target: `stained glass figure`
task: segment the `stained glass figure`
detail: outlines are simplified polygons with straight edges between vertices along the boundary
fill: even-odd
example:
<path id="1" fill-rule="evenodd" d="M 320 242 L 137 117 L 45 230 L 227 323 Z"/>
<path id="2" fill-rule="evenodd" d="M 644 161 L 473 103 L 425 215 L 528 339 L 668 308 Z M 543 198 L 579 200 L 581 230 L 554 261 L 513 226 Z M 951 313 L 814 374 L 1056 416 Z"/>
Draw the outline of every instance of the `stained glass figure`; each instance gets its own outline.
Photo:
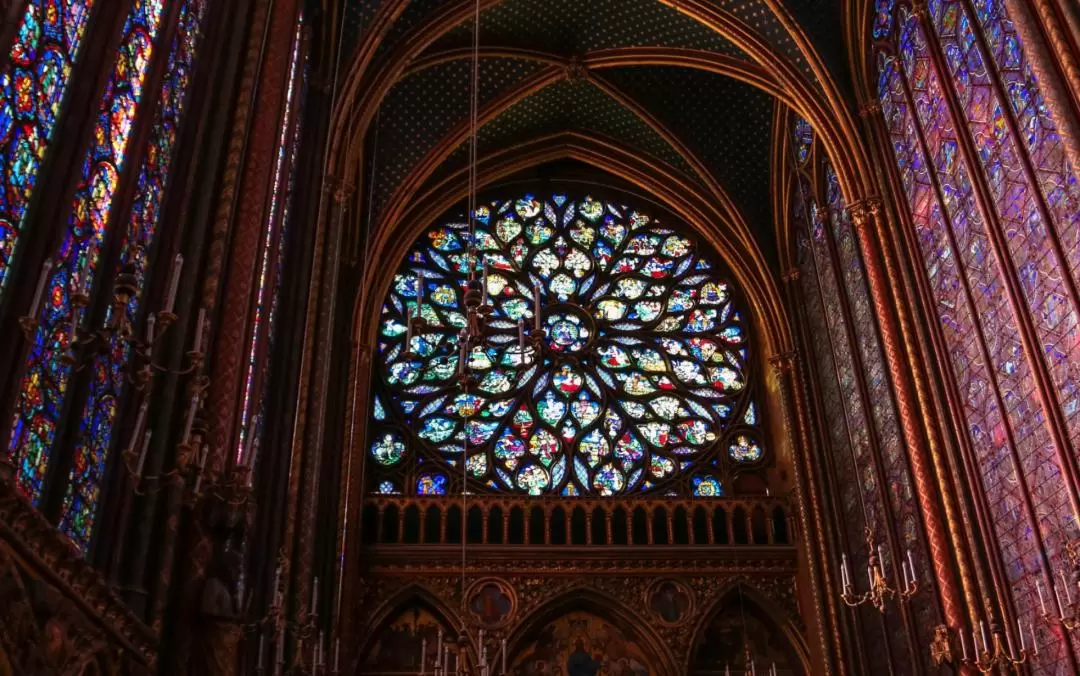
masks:
<path id="1" fill-rule="evenodd" d="M 138 179 L 136 196 L 124 235 L 118 270 L 131 270 L 136 278 L 136 291 L 123 310 L 126 321 L 134 323 L 138 317 L 148 270 L 150 252 L 154 251 L 161 205 L 168 183 L 169 172 L 178 130 L 181 123 L 194 62 L 201 34 L 201 24 L 207 0 L 187 0 L 181 8 L 177 33 L 169 54 L 166 74 L 155 110 L 149 145 L 144 155 Z M 82 548 L 88 546 L 92 532 L 100 488 L 113 439 L 116 405 L 125 390 L 126 377 L 124 365 L 130 357 L 131 344 L 118 333 L 112 336 L 106 352 L 95 359 L 89 393 L 83 407 L 82 426 L 76 447 L 60 521 L 60 529 Z M 109 308 L 110 321 L 115 309 Z"/>
<path id="2" fill-rule="evenodd" d="M 78 58 L 94 0 L 29 0 L 23 15 L 5 67 L 0 73 L 0 185 L 4 186 L 0 193 L 0 298 L 3 297 L 12 263 L 17 254 L 27 209 L 34 194 L 40 167 L 51 141 L 74 63 Z"/>
<path id="3" fill-rule="evenodd" d="M 480 491 L 575 495 L 610 495 L 649 492 L 717 496 L 722 477 L 762 463 L 766 456 L 758 427 L 760 412 L 752 408 L 753 386 L 748 330 L 736 290 L 722 279 L 691 237 L 626 205 L 590 198 L 524 196 L 518 200 L 497 200 L 480 208 L 474 242 L 464 222 L 447 222 L 422 236 L 396 273 L 382 311 L 372 448 L 374 486 L 404 483 L 423 495 L 460 490 L 462 455 L 468 445 L 466 468 Z M 467 271 L 485 269 L 492 311 L 487 323 L 492 332 L 485 345 L 464 353 L 458 346 Z M 476 387 L 463 394 L 454 375 L 463 357 L 476 376 Z M 392 453 L 384 440 L 403 435 L 407 462 L 386 463 Z M 690 469 L 708 462 L 719 474 L 703 489 Z M 427 325 L 406 344 L 408 316 L 424 317 Z M 523 336 L 536 325 L 545 331 L 538 350 Z"/>
<path id="4" fill-rule="evenodd" d="M 72 344 L 72 313 L 76 313 L 76 322 L 81 323 L 84 312 L 71 305 L 71 293 L 90 293 L 98 273 L 99 258 L 108 229 L 110 211 L 123 169 L 134 120 L 140 108 L 144 83 L 154 50 L 163 12 L 164 0 L 136 0 L 125 22 L 118 56 L 102 97 L 93 141 L 85 157 L 65 237 L 54 260 L 53 271 L 48 283 L 48 300 L 42 310 L 20 389 L 8 450 L 18 466 L 18 486 L 36 503 L 41 494 L 45 473 L 72 372 L 72 363 L 65 358 Z M 94 408 L 94 416 L 85 422 L 84 436 L 96 428 L 99 437 L 92 443 L 105 446 L 110 441 L 96 425 L 114 415 L 111 401 Z M 91 469 L 87 466 L 75 470 L 81 472 Z"/>
<path id="5" fill-rule="evenodd" d="M 1080 356 L 1080 301 L 1074 292 L 1080 277 L 1080 191 L 1054 120 L 1003 0 L 932 0 L 922 15 L 903 4 L 880 0 L 874 37 L 892 39 L 877 52 L 878 92 L 933 301 L 937 309 L 954 382 L 962 401 L 969 437 L 1016 610 L 1021 617 L 1039 613 L 1034 582 L 1068 573 L 1062 549 L 1076 529 L 1064 482 L 1047 478 L 1060 476 L 1071 449 L 1057 441 L 1050 422 L 1056 414 L 1062 417 L 1073 449 L 1080 438 L 1079 379 L 1066 366 Z M 1065 663 L 1066 645 L 1047 630 L 1038 639 L 1043 651 L 1036 673 L 1058 673 Z M 894 22 L 883 21 L 885 7 Z"/>

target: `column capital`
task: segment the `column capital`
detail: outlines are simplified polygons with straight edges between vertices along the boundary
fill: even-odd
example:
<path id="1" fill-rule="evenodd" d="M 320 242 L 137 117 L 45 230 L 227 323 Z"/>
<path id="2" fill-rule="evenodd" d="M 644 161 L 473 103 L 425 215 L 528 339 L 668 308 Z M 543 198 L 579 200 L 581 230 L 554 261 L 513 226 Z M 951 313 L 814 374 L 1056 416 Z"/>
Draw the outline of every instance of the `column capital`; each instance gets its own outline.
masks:
<path id="1" fill-rule="evenodd" d="M 351 198 L 356 188 L 352 184 L 345 180 L 332 175 L 327 175 L 323 181 L 322 188 L 324 194 L 332 195 L 336 203 L 340 204 Z"/>
<path id="2" fill-rule="evenodd" d="M 781 376 L 790 373 L 794 370 L 795 363 L 798 355 L 795 350 L 788 351 L 771 355 L 768 359 L 776 374 Z"/>
<path id="3" fill-rule="evenodd" d="M 881 115 L 883 110 L 881 102 L 877 98 L 863 102 L 858 109 L 859 116 L 865 118 L 877 116 Z"/>
<path id="4" fill-rule="evenodd" d="M 857 229 L 862 230 L 865 225 L 869 224 L 870 220 L 879 218 L 882 208 L 882 203 L 881 199 L 875 196 L 871 196 L 864 199 L 853 202 L 848 205 L 848 210 Z"/>

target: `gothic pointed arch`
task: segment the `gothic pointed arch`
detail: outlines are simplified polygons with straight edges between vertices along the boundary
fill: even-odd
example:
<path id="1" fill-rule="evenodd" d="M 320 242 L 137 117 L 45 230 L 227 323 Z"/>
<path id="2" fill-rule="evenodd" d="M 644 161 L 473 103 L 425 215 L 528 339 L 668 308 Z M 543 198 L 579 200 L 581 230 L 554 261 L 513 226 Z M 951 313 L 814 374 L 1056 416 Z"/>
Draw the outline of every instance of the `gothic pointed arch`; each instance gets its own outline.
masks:
<path id="1" fill-rule="evenodd" d="M 557 666 L 564 669 L 570 663 L 608 665 L 610 669 L 621 668 L 630 673 L 646 673 L 652 676 L 674 676 L 680 672 L 664 640 L 651 626 L 649 621 L 616 598 L 591 587 L 582 586 L 571 588 L 555 598 L 549 599 L 534 608 L 517 624 L 511 628 L 507 642 L 510 670 L 541 664 L 551 672 Z"/>

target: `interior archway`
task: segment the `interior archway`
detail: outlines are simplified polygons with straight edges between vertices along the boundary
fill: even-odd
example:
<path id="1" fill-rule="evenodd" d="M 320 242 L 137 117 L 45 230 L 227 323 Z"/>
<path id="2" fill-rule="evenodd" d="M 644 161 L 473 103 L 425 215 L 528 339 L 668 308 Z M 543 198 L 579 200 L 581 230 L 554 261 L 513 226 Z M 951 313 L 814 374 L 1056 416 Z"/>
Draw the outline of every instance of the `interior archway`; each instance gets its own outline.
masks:
<path id="1" fill-rule="evenodd" d="M 756 671 L 767 672 L 774 666 L 779 676 L 802 676 L 808 672 L 805 648 L 798 639 L 789 619 L 778 619 L 775 608 L 767 609 L 770 604 L 747 585 L 738 583 L 721 596 L 697 628 L 687 673 L 691 676 L 719 676 L 726 673 L 745 673 L 749 668 L 746 657 L 746 647 L 750 647 Z"/>

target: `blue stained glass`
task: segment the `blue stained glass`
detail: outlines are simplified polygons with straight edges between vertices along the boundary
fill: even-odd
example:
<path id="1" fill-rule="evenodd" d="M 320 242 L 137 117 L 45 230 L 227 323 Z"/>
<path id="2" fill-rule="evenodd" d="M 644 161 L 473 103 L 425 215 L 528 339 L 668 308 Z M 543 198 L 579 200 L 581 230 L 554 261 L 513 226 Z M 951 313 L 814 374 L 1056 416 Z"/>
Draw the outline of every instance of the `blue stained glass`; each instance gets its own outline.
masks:
<path id="1" fill-rule="evenodd" d="M 64 358 L 71 344 L 71 312 L 81 322 L 85 311 L 72 309 L 71 294 L 77 290 L 89 294 L 98 272 L 99 257 L 108 230 L 110 211 L 125 161 L 128 142 L 143 93 L 144 80 L 150 65 L 163 12 L 163 0 L 136 0 L 125 22 L 118 56 L 102 97 L 93 142 L 85 157 L 65 237 L 54 260 L 53 271 L 47 285 L 48 299 L 41 313 L 23 378 L 13 425 L 9 450 L 20 470 L 18 479 L 20 487 L 36 503 L 43 489 L 42 482 L 52 449 L 73 366 Z M 85 540 L 87 534 L 73 527 L 70 531 Z M 99 431 L 96 438 L 108 441 Z"/>
<path id="2" fill-rule="evenodd" d="M 147 256 L 154 248 L 161 205 L 167 186 L 170 165 L 201 33 L 201 23 L 206 7 L 206 0 L 188 0 L 181 9 L 177 36 L 170 51 L 164 82 L 154 115 L 152 132 L 139 174 L 137 194 L 128 223 L 117 272 L 127 269 L 135 274 L 137 291 L 123 310 L 124 320 L 133 323 L 137 319 L 149 261 Z M 86 546 L 92 533 L 97 504 L 96 496 L 105 471 L 115 419 L 115 406 L 109 407 L 110 414 L 91 417 L 89 411 L 102 408 L 100 401 L 119 399 L 125 389 L 125 375 L 122 366 L 130 356 L 131 346 L 118 335 L 114 335 L 108 353 L 96 359 L 95 373 L 85 405 L 84 422 L 91 421 L 87 429 L 83 430 L 74 452 L 74 461 L 59 527 L 80 546 Z"/>
<path id="3" fill-rule="evenodd" d="M 403 423 L 415 461 L 373 468 L 371 483 L 408 476 L 410 462 L 451 465 L 466 435 L 470 443 L 469 465 L 484 475 L 474 488 L 535 494 L 612 495 L 641 490 L 693 495 L 690 469 L 700 462 L 736 463 L 728 448 L 738 436 L 730 427 L 733 410 L 753 410 L 747 348 L 749 332 L 729 287 L 700 256 L 693 239 L 637 211 L 593 198 L 556 200 L 528 194 L 520 199 L 488 203 L 489 220 L 470 234 L 462 217 L 437 225 L 418 240 L 397 271 L 385 301 L 378 350 L 379 403 L 372 415 Z M 487 344 L 467 355 L 477 385 L 468 393 L 470 422 L 463 426 L 457 377 L 457 338 L 428 340 L 426 331 L 413 336 L 411 354 L 404 349 L 406 323 L 416 304 L 416 279 L 423 275 L 425 291 L 422 315 L 430 326 L 458 328 L 464 324 L 463 299 L 467 270 L 475 266 L 465 260 L 465 243 L 472 241 L 481 248 L 488 265 L 487 290 L 492 302 Z M 643 485 L 653 451 L 678 454 L 685 462 L 667 460 L 666 471 Z M 537 321 L 542 332 L 539 356 L 530 340 L 523 359 L 519 345 Z M 760 460 L 765 450 L 756 440 L 744 454 Z M 442 251 L 453 264 L 442 268 L 431 253 Z M 758 415 L 737 422 L 758 426 Z M 534 310 L 536 294 L 541 304 L 539 319 Z M 417 407 L 415 395 L 427 397 Z"/>
<path id="4" fill-rule="evenodd" d="M 50 145 L 73 65 L 78 58 L 94 0 L 30 0 L 26 5 L 15 39 L 8 54 L 8 61 L 0 75 L 0 299 L 5 291 L 11 265 L 18 250 L 27 210 L 33 197 L 42 161 Z M 24 474 L 24 481 L 39 482 L 41 478 Z M 29 465 L 37 469 L 42 464 L 32 460 Z"/>

